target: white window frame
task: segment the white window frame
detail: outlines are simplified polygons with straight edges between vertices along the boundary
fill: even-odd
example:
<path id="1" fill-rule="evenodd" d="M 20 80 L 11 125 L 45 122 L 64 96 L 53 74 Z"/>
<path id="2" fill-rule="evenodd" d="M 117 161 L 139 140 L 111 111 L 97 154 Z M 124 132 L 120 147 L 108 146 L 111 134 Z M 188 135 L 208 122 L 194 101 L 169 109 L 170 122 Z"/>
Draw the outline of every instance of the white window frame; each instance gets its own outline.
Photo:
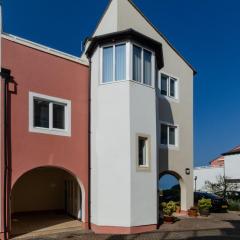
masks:
<path id="1" fill-rule="evenodd" d="M 179 125 L 177 124 L 173 124 L 168 122 L 162 121 L 160 121 L 160 144 L 161 148 L 165 148 L 169 149 L 178 150 L 179 148 Z M 167 125 L 168 129 L 167 127 L 167 137 L 168 143 L 166 144 L 162 144 L 161 141 L 162 125 Z M 175 128 L 175 145 L 169 144 L 169 127 L 171 127 Z"/>
<path id="2" fill-rule="evenodd" d="M 131 43 L 123 41 L 125 42 L 118 42 L 114 44 L 107 44 L 100 47 L 100 84 L 104 85 L 106 84 L 110 84 L 118 82 L 120 82 L 124 81 L 129 80 L 129 68 L 128 53 L 129 46 L 127 46 Z M 125 65 L 126 73 L 126 79 L 116 80 L 115 71 L 116 71 L 115 60 L 116 62 L 115 56 L 115 52 L 116 46 L 121 45 L 122 45 L 125 44 L 126 58 L 126 67 Z M 103 82 L 103 48 L 113 47 L 113 74 L 112 78 L 113 80 L 109 82 Z"/>
<path id="3" fill-rule="evenodd" d="M 155 82 L 155 68 L 156 70 L 155 61 L 155 53 L 151 50 L 147 48 L 142 46 L 135 42 L 131 42 L 130 56 L 131 62 L 130 66 L 131 72 L 131 80 L 135 83 L 141 84 L 145 86 L 152 87 L 154 88 Z M 133 80 L 133 46 L 135 45 L 137 47 L 141 48 L 141 80 L 140 82 L 135 80 Z M 143 70 L 144 64 L 144 50 L 151 52 L 152 55 L 151 60 L 152 65 L 151 80 L 151 85 L 150 85 L 143 83 L 144 77 L 144 68 Z"/>
<path id="4" fill-rule="evenodd" d="M 63 136 L 71 136 L 71 101 L 69 100 L 64 99 L 50 96 L 33 92 L 29 92 L 29 132 L 47 134 Z M 50 102 L 49 103 L 49 128 L 37 127 L 34 126 L 34 99 L 39 99 Z M 53 112 L 53 103 L 63 105 L 65 106 L 65 112 L 64 110 L 65 116 L 65 129 L 59 129 L 53 128 L 53 118 L 52 120 Z"/>
<path id="5" fill-rule="evenodd" d="M 179 102 L 179 78 L 174 76 L 171 74 L 166 73 L 162 71 L 159 71 L 158 82 L 158 87 L 160 91 L 160 96 L 176 102 Z M 162 94 L 161 91 L 161 76 L 164 75 L 167 77 L 167 95 Z M 170 93 L 170 79 L 174 79 L 175 81 L 175 97 L 171 96 Z"/>
<path id="6" fill-rule="evenodd" d="M 149 87 L 154 88 L 155 88 L 155 73 L 156 75 L 155 53 L 151 50 L 145 47 L 144 47 L 133 41 L 121 41 L 114 44 L 105 44 L 100 47 L 100 60 L 99 58 L 100 65 L 100 69 L 99 74 L 100 72 L 99 84 L 102 85 L 106 85 L 116 83 L 120 83 L 125 81 L 129 81 Z M 122 44 L 126 44 L 126 79 L 120 80 L 115 80 L 115 47 Z M 113 47 L 113 67 L 114 65 L 113 74 L 113 81 L 109 82 L 103 82 L 103 49 L 109 47 Z M 140 82 L 133 80 L 133 45 L 135 45 L 140 48 L 142 49 L 141 64 L 142 66 L 141 71 L 142 69 L 141 76 L 141 82 Z M 152 61 L 151 85 L 150 85 L 143 83 L 143 73 L 144 75 L 143 68 L 143 50 L 147 50 L 147 51 L 151 52 L 152 56 L 151 62 Z"/>

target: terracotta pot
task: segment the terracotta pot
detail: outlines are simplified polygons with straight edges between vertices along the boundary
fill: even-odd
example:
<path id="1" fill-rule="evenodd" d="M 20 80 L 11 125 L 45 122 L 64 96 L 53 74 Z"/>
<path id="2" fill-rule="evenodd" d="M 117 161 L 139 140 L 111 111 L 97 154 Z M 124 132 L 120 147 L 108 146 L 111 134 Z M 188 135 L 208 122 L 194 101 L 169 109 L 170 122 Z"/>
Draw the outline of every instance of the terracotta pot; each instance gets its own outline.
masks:
<path id="1" fill-rule="evenodd" d="M 209 209 L 201 209 L 199 210 L 200 216 L 203 216 L 208 217 L 210 213 Z"/>
<path id="2" fill-rule="evenodd" d="M 174 221 L 174 217 L 172 216 L 164 216 L 164 222 L 167 223 L 172 224 Z"/>
<path id="3" fill-rule="evenodd" d="M 176 213 L 181 213 L 181 207 L 180 206 L 176 206 Z"/>
<path id="4" fill-rule="evenodd" d="M 188 212 L 188 216 L 193 217 L 197 217 L 198 215 L 198 211 L 195 209 L 189 209 Z"/>

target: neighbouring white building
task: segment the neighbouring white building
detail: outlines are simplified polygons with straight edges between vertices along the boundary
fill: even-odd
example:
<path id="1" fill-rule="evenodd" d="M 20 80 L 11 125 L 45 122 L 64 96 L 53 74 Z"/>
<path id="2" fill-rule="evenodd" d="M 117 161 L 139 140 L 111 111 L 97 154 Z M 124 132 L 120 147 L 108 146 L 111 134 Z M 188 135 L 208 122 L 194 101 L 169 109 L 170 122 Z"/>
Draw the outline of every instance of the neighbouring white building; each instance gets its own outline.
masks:
<path id="1" fill-rule="evenodd" d="M 206 166 L 198 167 L 194 168 L 194 180 L 195 190 L 205 190 L 205 181 L 209 181 L 213 183 L 217 182 L 217 178 L 220 176 L 225 176 L 228 180 L 229 182 L 236 183 L 240 183 L 240 146 L 237 146 L 231 150 L 225 153 L 224 153 L 219 157 L 210 162 L 210 166 Z"/>

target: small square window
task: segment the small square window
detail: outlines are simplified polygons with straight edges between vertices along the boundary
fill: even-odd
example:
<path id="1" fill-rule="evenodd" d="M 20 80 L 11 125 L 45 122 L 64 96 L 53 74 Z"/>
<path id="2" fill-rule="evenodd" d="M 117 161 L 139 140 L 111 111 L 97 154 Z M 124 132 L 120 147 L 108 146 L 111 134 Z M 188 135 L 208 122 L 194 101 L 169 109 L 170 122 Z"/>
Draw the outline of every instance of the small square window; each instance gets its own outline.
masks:
<path id="1" fill-rule="evenodd" d="M 159 85 L 160 90 L 161 94 L 162 95 L 167 96 L 171 98 L 177 99 L 178 97 L 178 80 L 175 78 L 168 76 L 165 74 L 161 74 L 161 77 Z"/>
<path id="2" fill-rule="evenodd" d="M 51 134 L 55 135 L 70 136 L 71 134 L 71 101 L 58 98 L 30 92 L 29 95 L 29 131 L 32 132 Z"/>
<path id="3" fill-rule="evenodd" d="M 170 146 L 177 146 L 177 132 L 178 128 L 175 126 L 166 124 L 161 124 L 161 135 L 160 133 L 161 141 L 161 145 Z"/>

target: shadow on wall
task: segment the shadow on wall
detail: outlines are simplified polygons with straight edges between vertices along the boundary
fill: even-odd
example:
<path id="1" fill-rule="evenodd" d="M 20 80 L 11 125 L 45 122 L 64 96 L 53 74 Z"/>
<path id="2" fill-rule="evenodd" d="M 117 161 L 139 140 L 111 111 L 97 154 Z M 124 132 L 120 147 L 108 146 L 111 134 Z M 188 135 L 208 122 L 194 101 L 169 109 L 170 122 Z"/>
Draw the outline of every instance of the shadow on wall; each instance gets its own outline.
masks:
<path id="1" fill-rule="evenodd" d="M 173 124 L 174 124 L 174 120 L 172 111 L 171 106 L 167 98 L 163 97 L 158 86 L 158 81 L 156 81 L 156 87 L 155 85 L 156 93 L 156 113 L 157 141 L 157 161 L 158 181 L 158 228 L 162 223 L 162 219 L 163 217 L 161 209 L 160 197 L 159 186 L 159 180 L 163 175 L 169 171 L 169 150 L 166 146 L 166 148 L 161 148 L 162 139 L 161 138 L 161 121 L 166 123 Z"/>

